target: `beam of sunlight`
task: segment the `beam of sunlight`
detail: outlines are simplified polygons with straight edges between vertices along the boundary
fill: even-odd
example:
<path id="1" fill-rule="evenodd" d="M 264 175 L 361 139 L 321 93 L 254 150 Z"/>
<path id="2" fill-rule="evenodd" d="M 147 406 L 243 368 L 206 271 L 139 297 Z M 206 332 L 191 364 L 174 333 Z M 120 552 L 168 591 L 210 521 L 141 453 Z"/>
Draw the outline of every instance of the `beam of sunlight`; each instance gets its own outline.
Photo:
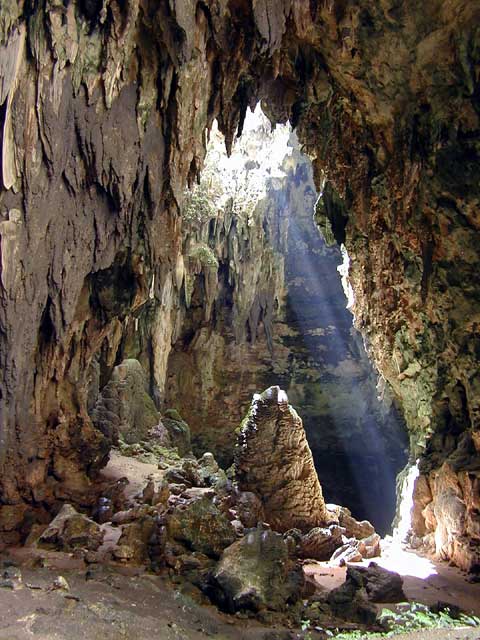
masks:
<path id="1" fill-rule="evenodd" d="M 299 249 L 294 255 L 295 269 L 305 282 L 315 280 L 317 288 L 318 304 L 313 324 L 324 329 L 328 336 L 328 360 L 337 364 L 333 370 L 335 375 L 345 377 L 341 367 L 346 367 L 352 358 L 350 341 L 346 338 L 353 324 L 353 317 L 339 301 L 343 295 L 340 284 L 343 284 L 349 305 L 353 302 L 351 288 L 348 282 L 348 255 L 345 248 L 342 253 L 343 261 L 337 268 L 343 282 L 339 281 L 337 293 L 332 298 L 331 285 L 322 285 L 332 279 L 331 267 L 310 251 L 300 250 L 301 244 L 305 242 L 296 219 L 292 216 L 289 220 L 289 242 Z M 367 410 L 361 412 L 363 419 L 354 429 L 363 443 L 363 449 L 371 462 L 368 472 L 375 476 L 375 483 L 384 494 L 386 508 L 392 509 L 394 498 L 394 489 L 397 470 L 391 464 L 381 426 Z M 372 487 L 365 482 L 365 469 L 358 459 L 358 439 L 353 436 L 351 428 L 345 434 L 341 424 L 342 418 L 335 410 L 335 398 L 326 398 L 327 403 L 330 407 L 330 418 L 335 426 L 338 445 L 343 451 L 357 493 L 356 502 L 363 507 L 359 510 L 371 514 L 375 511 L 380 515 L 383 505 L 378 505 L 372 495 Z M 291 287 L 289 291 L 289 298 L 292 310 L 296 316 L 304 344 L 310 355 L 315 362 L 315 353 L 319 348 L 317 335 L 312 330 L 312 318 L 305 318 L 302 313 L 302 306 L 306 295 L 313 296 L 302 288 Z M 351 381 L 351 401 L 361 406 L 368 402 L 361 387 L 357 384 L 354 376 Z M 321 459 L 318 473 L 322 481 Z M 321 234 L 316 228 L 311 232 Z M 386 496 L 390 487 L 390 499 Z M 389 525 L 381 524 L 385 529 Z M 314 362 L 313 366 L 321 367 Z"/>

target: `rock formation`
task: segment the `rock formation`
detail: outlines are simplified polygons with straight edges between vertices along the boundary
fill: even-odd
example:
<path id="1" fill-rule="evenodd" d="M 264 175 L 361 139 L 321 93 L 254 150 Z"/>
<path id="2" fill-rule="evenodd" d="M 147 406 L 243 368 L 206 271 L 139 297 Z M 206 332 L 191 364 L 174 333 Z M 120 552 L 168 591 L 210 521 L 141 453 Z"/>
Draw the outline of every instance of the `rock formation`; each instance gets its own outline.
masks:
<path id="1" fill-rule="evenodd" d="M 475 2 L 451 0 L 422 3 L 287 0 L 250 2 L 207 0 L 203 2 L 137 0 L 93 2 L 47 0 L 37 3 L 7 0 L 0 7 L 0 114 L 2 147 L 0 313 L 0 427 L 1 529 L 11 542 L 12 506 L 18 519 L 34 504 L 33 518 L 60 499 L 82 499 L 108 455 L 109 439 L 94 426 L 88 412 L 92 365 L 99 365 L 101 386 L 107 383 L 113 368 L 130 355 L 147 364 L 152 392 L 163 385 L 169 348 L 177 336 L 189 288 L 182 254 L 180 209 L 185 185 L 196 177 L 203 163 L 205 131 L 216 117 L 229 149 L 247 108 L 261 98 L 272 122 L 291 121 L 312 157 L 318 188 L 327 179 L 317 220 L 349 251 L 357 324 L 380 371 L 401 403 L 411 435 L 412 458 L 422 457 L 421 471 L 430 488 L 437 526 L 449 529 L 442 503 L 443 471 L 453 468 L 460 503 L 473 505 L 468 492 L 478 484 L 480 397 L 478 332 L 480 288 L 478 269 L 480 6 Z M 470 506 L 466 542 L 478 540 L 478 515 Z"/>
<path id="2" fill-rule="evenodd" d="M 235 456 L 235 476 L 240 490 L 254 492 L 261 498 L 267 522 L 277 531 L 283 532 L 295 528 L 305 531 L 325 524 L 331 520 L 324 501 L 321 488 L 300 417 L 288 403 L 286 393 L 278 387 L 271 387 L 262 393 L 254 396 L 250 410 L 240 429 Z"/>
<path id="3" fill-rule="evenodd" d="M 91 413 L 93 425 L 113 442 L 117 443 L 120 435 L 128 443 L 135 443 L 145 439 L 152 428 L 156 426 L 160 420 L 159 414 L 148 392 L 148 386 L 143 369 L 138 361 L 131 359 L 123 362 L 114 368 L 110 380 L 103 388 Z"/>
<path id="4" fill-rule="evenodd" d="M 243 419 L 253 392 L 280 383 L 294 405 L 301 408 L 302 418 L 318 472 L 331 500 L 354 507 L 357 515 L 371 519 L 380 531 L 389 530 L 395 510 L 395 476 L 406 463 L 407 433 L 386 389 L 378 400 L 377 377 L 365 353 L 359 333 L 352 329 L 352 320 L 337 269 L 343 258 L 338 246 L 327 246 L 312 218 L 316 193 L 310 160 L 301 154 L 298 141 L 287 126 L 278 126 L 272 133 L 269 121 L 258 109 L 245 117 L 245 133 L 236 143 L 228 161 L 222 137 L 212 131 L 200 181 L 187 196 L 182 212 L 186 278 L 192 283 L 190 300 L 179 335 L 169 355 L 165 387 L 165 404 L 178 407 L 192 428 L 194 451 L 212 450 L 225 467 L 231 464 L 235 435 L 231 425 Z"/>
<path id="5" fill-rule="evenodd" d="M 224 609 L 232 613 L 238 610 L 248 610 L 258 611 L 263 609 L 282 610 L 289 601 L 294 602 L 300 598 L 304 580 L 302 573 L 296 568 L 290 557 L 287 545 L 280 534 L 259 527 L 248 532 L 246 536 L 231 545 L 224 553 L 213 573 L 214 593 L 216 599 Z"/>

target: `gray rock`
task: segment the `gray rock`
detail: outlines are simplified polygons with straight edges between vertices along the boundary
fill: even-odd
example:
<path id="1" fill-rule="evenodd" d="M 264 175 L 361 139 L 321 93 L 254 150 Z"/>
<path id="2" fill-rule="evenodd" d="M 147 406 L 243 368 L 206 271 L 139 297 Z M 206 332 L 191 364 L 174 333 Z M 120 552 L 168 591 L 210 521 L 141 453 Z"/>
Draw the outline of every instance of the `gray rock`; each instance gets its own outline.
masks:
<path id="1" fill-rule="evenodd" d="M 377 613 L 375 605 L 369 601 L 362 578 L 358 571 L 348 568 L 345 582 L 339 587 L 333 590 L 328 594 L 327 601 L 331 608 L 332 612 L 335 616 L 343 619 L 370 625 L 376 621 Z"/>
<path id="2" fill-rule="evenodd" d="M 177 498 L 177 502 L 170 507 L 166 524 L 168 537 L 184 544 L 189 548 L 211 557 L 219 557 L 224 549 L 236 540 L 236 532 L 228 519 L 218 508 L 209 496 L 201 496 L 188 499 Z"/>
<path id="3" fill-rule="evenodd" d="M 98 524 L 84 515 L 79 513 L 69 504 L 65 504 L 55 518 L 43 532 L 40 536 L 37 542 L 38 546 L 46 548 L 53 548 L 58 550 L 67 551 L 77 548 L 82 548 L 94 551 L 102 544 L 104 536 L 104 532 Z"/>
<path id="4" fill-rule="evenodd" d="M 403 579 L 398 573 L 389 571 L 373 562 L 371 562 L 367 568 L 361 567 L 354 569 L 361 575 L 369 600 L 376 602 L 401 602 L 407 599 L 403 590 Z"/>
<path id="5" fill-rule="evenodd" d="M 129 444 L 136 443 L 147 438 L 151 429 L 159 423 L 160 416 L 151 397 L 148 393 L 148 384 L 145 373 L 140 363 L 134 359 L 127 359 L 114 368 L 110 381 L 101 391 L 92 414 L 93 424 L 115 444 L 120 435 Z"/>
<path id="6" fill-rule="evenodd" d="M 336 616 L 349 620 L 366 624 L 374 624 L 378 612 L 372 602 L 398 602 L 406 599 L 402 589 L 403 580 L 399 575 L 382 568 L 372 562 L 368 568 L 359 567 L 354 569 L 350 567 L 347 569 L 346 580 L 341 586 L 331 591 L 327 597 L 327 601 Z"/>
<path id="7" fill-rule="evenodd" d="M 231 612 L 247 609 L 257 611 L 266 609 L 281 610 L 285 608 L 286 603 L 297 600 L 301 595 L 303 584 L 303 575 L 289 558 L 288 546 L 280 534 L 260 527 L 247 533 L 247 535 L 233 544 L 225 550 L 213 574 L 212 579 L 215 599 L 222 607 Z"/>
<path id="8" fill-rule="evenodd" d="M 191 442 L 190 429 L 187 423 L 183 420 L 178 412 L 174 409 L 167 410 L 162 418 L 162 423 L 168 432 L 170 438 L 171 446 L 176 447 L 180 456 L 183 456 L 191 451 Z"/>
<path id="9" fill-rule="evenodd" d="M 264 509 L 261 501 L 255 493 L 247 491 L 239 492 L 235 498 L 235 508 L 239 518 L 245 527 L 252 528 L 265 519 Z"/>

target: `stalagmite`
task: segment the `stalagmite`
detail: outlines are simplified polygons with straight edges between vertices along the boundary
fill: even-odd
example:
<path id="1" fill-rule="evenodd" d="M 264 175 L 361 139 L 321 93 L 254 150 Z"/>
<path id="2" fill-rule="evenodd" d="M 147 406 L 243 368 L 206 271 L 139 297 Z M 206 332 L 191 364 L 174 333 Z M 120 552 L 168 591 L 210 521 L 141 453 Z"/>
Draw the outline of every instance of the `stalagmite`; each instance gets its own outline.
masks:
<path id="1" fill-rule="evenodd" d="M 326 508 L 321 488 L 303 427 L 302 421 L 294 409 L 289 405 L 286 393 L 277 386 L 273 386 L 261 394 L 255 394 L 248 414 L 243 423 L 238 438 L 235 457 L 235 472 L 239 487 L 243 491 L 252 491 L 261 497 L 267 522 L 276 530 L 283 532 L 294 527 L 304 531 L 326 524 L 331 519 Z"/>

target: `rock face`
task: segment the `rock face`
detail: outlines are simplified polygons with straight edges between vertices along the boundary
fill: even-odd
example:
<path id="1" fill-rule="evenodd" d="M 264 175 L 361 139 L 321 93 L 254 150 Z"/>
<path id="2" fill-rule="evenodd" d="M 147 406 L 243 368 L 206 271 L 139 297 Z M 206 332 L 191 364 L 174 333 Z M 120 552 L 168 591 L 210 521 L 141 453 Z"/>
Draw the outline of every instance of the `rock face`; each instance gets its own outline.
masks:
<path id="1" fill-rule="evenodd" d="M 440 502 L 444 462 L 454 468 L 464 505 L 469 501 L 465 472 L 475 485 L 478 475 L 480 407 L 478 334 L 480 287 L 478 276 L 479 218 L 479 3 L 453 0 L 403 4 L 395 1 L 293 2 L 171 2 L 167 5 L 149 0 L 106 0 L 97 11 L 84 1 L 32 3 L 7 1 L 0 7 L 0 118 L 2 134 L 0 318 L 0 469 L 2 505 L 13 506 L 25 501 L 51 507 L 57 499 L 81 497 L 108 456 L 109 439 L 93 425 L 88 409 L 95 396 L 91 364 L 98 363 L 101 388 L 107 383 L 113 368 L 129 356 L 138 357 L 149 373 L 152 392 L 164 383 L 169 345 L 176 340 L 191 286 L 185 276 L 179 215 L 184 187 L 202 168 L 205 129 L 217 117 L 229 148 L 249 105 L 261 98 L 273 122 L 291 120 L 313 158 L 317 187 L 328 177 L 317 219 L 350 253 L 356 319 L 374 360 L 401 403 L 411 435 L 412 459 L 421 456 L 434 502 Z M 472 541 L 476 523 L 474 519 L 464 535 Z M 442 521 L 444 508 L 433 508 Z"/>
<path id="2" fill-rule="evenodd" d="M 277 531 L 284 532 L 294 527 L 304 531 L 326 524 L 329 518 L 309 447 L 306 438 L 301 419 L 289 404 L 286 393 L 278 387 L 271 387 L 259 395 L 255 395 L 249 412 L 240 429 L 235 456 L 235 473 L 239 488 L 243 491 L 252 491 L 261 497 L 267 522 Z"/>
<path id="3" fill-rule="evenodd" d="M 443 559 L 451 559 L 464 570 L 477 572 L 480 565 L 480 491 L 479 469 L 476 469 L 474 453 L 466 463 L 470 471 L 464 471 L 456 465 L 452 465 L 446 462 L 437 470 L 431 471 L 426 475 L 419 475 L 414 490 L 414 503 L 412 523 L 415 544 L 422 543 L 426 549 Z"/>

